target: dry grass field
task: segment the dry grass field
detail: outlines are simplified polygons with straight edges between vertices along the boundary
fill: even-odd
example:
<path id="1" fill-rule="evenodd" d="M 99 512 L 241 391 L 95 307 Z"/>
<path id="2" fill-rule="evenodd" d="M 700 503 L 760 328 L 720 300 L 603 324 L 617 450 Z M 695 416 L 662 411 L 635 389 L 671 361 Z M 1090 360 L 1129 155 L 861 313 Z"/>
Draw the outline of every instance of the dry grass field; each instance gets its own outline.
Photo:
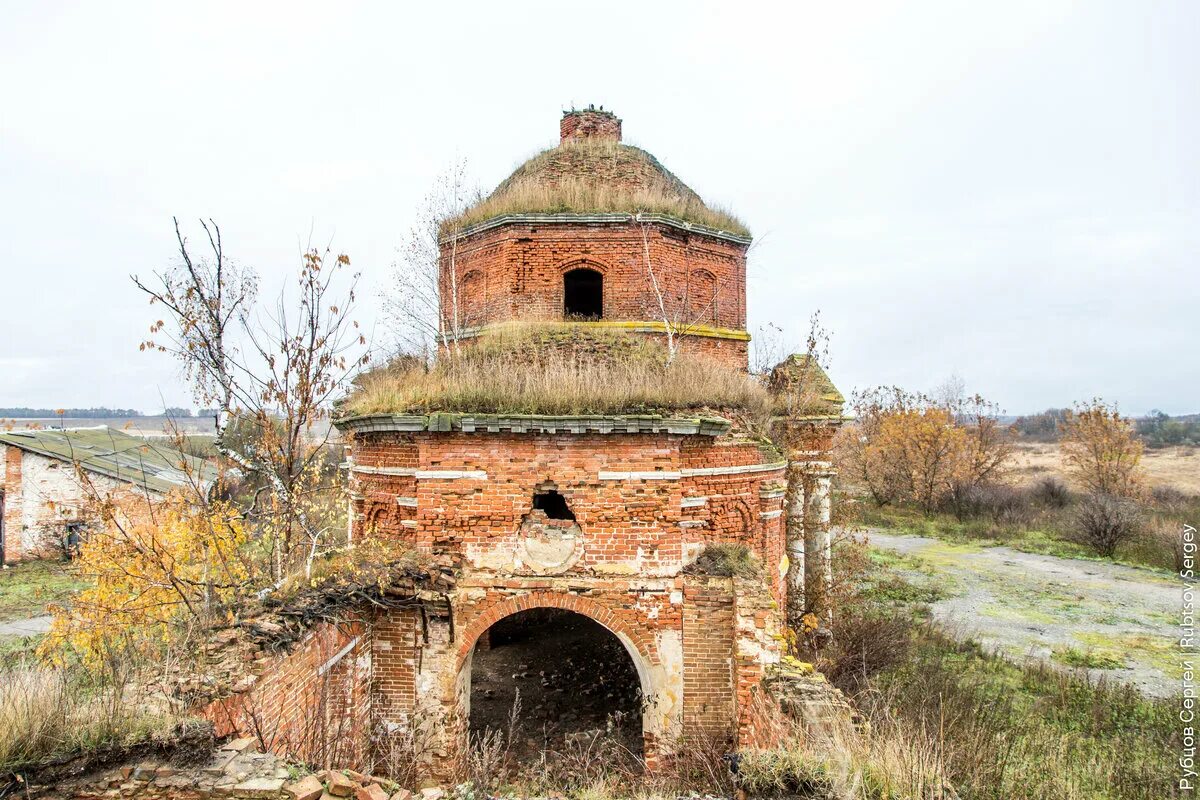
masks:
<path id="1" fill-rule="evenodd" d="M 1145 451 L 1142 462 L 1152 487 L 1169 486 L 1190 494 L 1200 494 L 1200 448 L 1186 447 L 1172 447 Z M 1014 478 L 1031 480 L 1048 475 L 1054 475 L 1066 479 L 1062 466 L 1061 453 L 1058 443 L 1023 443 L 1018 445 L 1016 456 L 1014 460 Z"/>

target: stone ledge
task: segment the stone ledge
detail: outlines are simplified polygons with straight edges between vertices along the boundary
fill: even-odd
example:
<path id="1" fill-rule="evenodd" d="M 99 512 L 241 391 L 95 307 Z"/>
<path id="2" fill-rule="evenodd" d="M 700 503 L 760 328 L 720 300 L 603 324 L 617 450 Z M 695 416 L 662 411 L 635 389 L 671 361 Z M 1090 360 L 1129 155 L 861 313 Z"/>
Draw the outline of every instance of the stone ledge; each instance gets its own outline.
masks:
<path id="1" fill-rule="evenodd" d="M 663 214 L 640 214 L 612 212 L 595 212 L 591 213 L 514 213 L 501 215 L 466 227 L 454 234 L 441 238 L 441 244 L 464 238 L 509 224 L 601 224 L 624 223 L 648 223 L 659 224 L 744 245 L 752 244 L 752 237 L 695 223 L 691 223 Z"/>
<path id="2" fill-rule="evenodd" d="M 662 433 L 680 435 L 720 436 L 728 432 L 731 426 L 729 421 L 716 417 L 678 418 L 655 415 L 512 415 L 453 413 L 436 413 L 427 415 L 375 414 L 343 418 L 333 423 L 340 431 L 354 433 L 411 432 L 513 433 L 615 434 Z"/>
<path id="3" fill-rule="evenodd" d="M 655 320 L 601 320 L 574 323 L 600 329 L 625 331 L 637 333 L 667 334 L 667 326 L 664 322 Z M 701 324 L 692 324 L 681 330 L 675 331 L 675 335 L 681 338 L 690 337 L 712 338 L 748 342 L 752 339 L 749 333 L 741 329 L 720 327 Z M 495 330 L 502 330 L 512 323 L 506 322 L 497 322 L 478 327 L 463 329 L 460 334 L 460 339 L 472 339 Z"/>

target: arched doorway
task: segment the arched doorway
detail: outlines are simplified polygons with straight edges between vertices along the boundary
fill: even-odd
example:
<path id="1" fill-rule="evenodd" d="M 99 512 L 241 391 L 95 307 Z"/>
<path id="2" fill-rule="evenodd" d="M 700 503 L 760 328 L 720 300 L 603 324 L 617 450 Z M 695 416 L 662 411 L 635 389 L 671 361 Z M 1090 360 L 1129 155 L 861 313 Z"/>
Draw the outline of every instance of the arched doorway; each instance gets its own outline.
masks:
<path id="1" fill-rule="evenodd" d="M 613 632 L 585 615 L 561 608 L 530 608 L 499 619 L 480 636 L 469 661 L 469 726 L 471 742 L 502 735 L 516 759 L 527 759 L 543 753 L 562 753 L 580 744 L 591 746 L 603 739 L 638 757 L 643 754 L 643 687 L 639 670 L 626 646 Z"/>
<path id="2" fill-rule="evenodd" d="M 603 318 L 603 275 L 595 270 L 581 267 L 565 272 L 563 278 L 563 309 L 565 318 L 596 320 Z"/>

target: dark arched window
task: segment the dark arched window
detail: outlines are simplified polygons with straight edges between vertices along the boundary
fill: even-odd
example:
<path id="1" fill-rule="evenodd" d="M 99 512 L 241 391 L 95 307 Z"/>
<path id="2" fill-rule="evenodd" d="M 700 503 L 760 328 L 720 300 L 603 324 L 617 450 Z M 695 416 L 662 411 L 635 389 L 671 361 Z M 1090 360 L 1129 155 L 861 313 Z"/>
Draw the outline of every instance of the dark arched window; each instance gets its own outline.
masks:
<path id="1" fill-rule="evenodd" d="M 586 268 L 577 268 L 564 273 L 564 316 L 569 318 L 600 319 L 603 315 L 603 277 L 598 271 Z"/>

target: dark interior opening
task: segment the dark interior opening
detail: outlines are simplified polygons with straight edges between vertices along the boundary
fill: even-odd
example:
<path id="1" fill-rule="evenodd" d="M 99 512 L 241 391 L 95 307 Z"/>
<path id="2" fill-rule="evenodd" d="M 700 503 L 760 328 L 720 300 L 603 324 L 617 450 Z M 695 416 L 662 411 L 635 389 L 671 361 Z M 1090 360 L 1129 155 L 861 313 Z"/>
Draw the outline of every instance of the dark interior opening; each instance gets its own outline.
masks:
<path id="1" fill-rule="evenodd" d="M 544 752 L 563 753 L 583 739 L 614 741 L 631 754 L 642 754 L 642 695 L 637 670 L 628 652 L 614 634 L 588 617 L 570 611 L 544 608 L 519 612 L 499 621 L 487 631 L 476 646 L 471 667 L 470 728 L 472 742 L 499 735 L 506 738 L 512 753 L 519 759 L 528 759 Z"/>
<path id="2" fill-rule="evenodd" d="M 586 268 L 577 268 L 564 273 L 564 315 L 569 318 L 600 319 L 603 314 L 603 279 L 600 272 Z"/>
<path id="3" fill-rule="evenodd" d="M 537 493 L 533 497 L 533 508 L 543 510 L 549 519 L 576 521 L 576 517 L 569 507 L 564 497 L 555 490 Z"/>

